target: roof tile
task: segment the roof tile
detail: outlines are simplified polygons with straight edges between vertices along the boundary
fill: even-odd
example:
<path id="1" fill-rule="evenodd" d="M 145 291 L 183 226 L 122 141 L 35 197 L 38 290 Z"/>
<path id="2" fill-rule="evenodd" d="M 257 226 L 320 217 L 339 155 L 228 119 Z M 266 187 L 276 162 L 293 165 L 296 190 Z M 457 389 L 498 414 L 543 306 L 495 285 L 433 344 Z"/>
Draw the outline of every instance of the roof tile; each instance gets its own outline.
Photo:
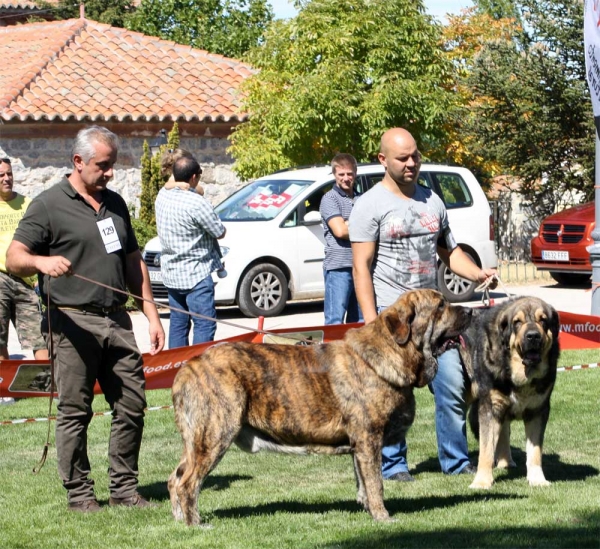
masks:
<path id="1" fill-rule="evenodd" d="M 91 119 L 97 121 L 128 118 L 141 121 L 171 119 L 200 119 L 233 121 L 246 119 L 246 114 L 240 112 L 239 86 L 254 70 L 247 64 L 215 54 L 84 19 L 30 24 L 0 28 L 0 55 L 4 62 L 0 68 L 0 119 L 13 120 Z"/>

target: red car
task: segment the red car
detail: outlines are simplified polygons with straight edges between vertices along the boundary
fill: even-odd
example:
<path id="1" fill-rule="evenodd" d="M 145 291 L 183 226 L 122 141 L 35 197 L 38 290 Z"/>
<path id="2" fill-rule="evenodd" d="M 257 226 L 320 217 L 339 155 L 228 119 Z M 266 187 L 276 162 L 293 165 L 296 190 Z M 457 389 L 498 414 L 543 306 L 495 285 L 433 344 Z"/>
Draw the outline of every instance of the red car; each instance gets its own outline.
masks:
<path id="1" fill-rule="evenodd" d="M 593 201 L 585 204 L 573 207 L 547 217 L 542 221 L 538 235 L 531 240 L 531 251 L 532 261 L 538 270 L 549 271 L 551 276 L 558 282 L 564 285 L 579 285 L 588 282 L 592 274 L 590 255 L 586 248 L 594 244 L 591 234 L 595 227 L 595 206 Z"/>

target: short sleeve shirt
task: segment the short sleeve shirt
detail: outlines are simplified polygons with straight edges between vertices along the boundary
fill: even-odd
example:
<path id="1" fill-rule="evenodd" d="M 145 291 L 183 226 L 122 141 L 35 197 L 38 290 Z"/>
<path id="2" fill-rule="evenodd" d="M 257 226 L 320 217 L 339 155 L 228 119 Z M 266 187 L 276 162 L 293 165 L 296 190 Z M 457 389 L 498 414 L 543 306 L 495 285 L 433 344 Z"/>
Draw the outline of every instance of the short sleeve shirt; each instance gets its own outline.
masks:
<path id="1" fill-rule="evenodd" d="M 357 193 L 352 197 L 348 196 L 345 192 L 336 185 L 322 197 L 320 207 L 320 212 L 323 223 L 325 243 L 325 256 L 323 267 L 326 270 L 338 269 L 352 267 L 352 252 L 350 240 L 337 238 L 332 232 L 328 224 L 329 220 L 340 216 L 345 222 L 349 219 L 354 203 L 359 195 Z"/>
<path id="2" fill-rule="evenodd" d="M 15 192 L 15 197 L 9 201 L 0 201 L 0 271 L 7 273 L 6 264 L 6 253 L 13 238 L 14 232 L 25 213 L 31 201 L 31 199 Z M 32 287 L 37 280 L 37 276 L 22 278 Z"/>
<path id="3" fill-rule="evenodd" d="M 170 189 L 163 188 L 159 191 L 155 204 L 157 230 L 162 249 L 161 256 L 161 270 L 164 284 L 168 288 L 183 290 L 190 290 L 213 272 L 221 267 L 220 257 L 217 240 L 226 230 L 209 202 L 202 196 L 194 191 L 184 190 L 177 187 Z"/>
<path id="4" fill-rule="evenodd" d="M 448 250 L 451 251 L 457 246 L 450 230 L 445 206 L 440 198 L 430 190 L 420 185 L 416 186 L 415 195 L 410 199 L 401 199 L 389 191 L 380 183 L 360 197 L 356 203 L 350 217 L 349 228 L 351 242 L 376 242 L 377 246 L 372 266 L 372 275 L 377 307 L 387 307 L 394 303 L 400 294 L 412 289 L 437 288 L 437 250 L 438 240 L 441 235 Z"/>
<path id="5" fill-rule="evenodd" d="M 101 192 L 101 205 L 98 213 L 74 188 L 65 176 L 63 180 L 33 199 L 15 232 L 14 239 L 25 245 L 35 254 L 47 256 L 63 256 L 70 260 L 74 273 L 122 291 L 126 291 L 126 256 L 139 249 L 131 224 L 130 214 L 122 197 L 115 192 L 107 189 Z M 98 307 L 112 307 L 124 304 L 127 299 L 126 295 L 73 276 L 62 276 L 54 279 L 45 274 L 41 279 L 40 290 L 45 303 L 50 283 L 51 302 L 59 306 L 75 306 L 90 305 Z M 111 218 L 119 241 L 119 249 L 108 253 L 97 222 Z"/>

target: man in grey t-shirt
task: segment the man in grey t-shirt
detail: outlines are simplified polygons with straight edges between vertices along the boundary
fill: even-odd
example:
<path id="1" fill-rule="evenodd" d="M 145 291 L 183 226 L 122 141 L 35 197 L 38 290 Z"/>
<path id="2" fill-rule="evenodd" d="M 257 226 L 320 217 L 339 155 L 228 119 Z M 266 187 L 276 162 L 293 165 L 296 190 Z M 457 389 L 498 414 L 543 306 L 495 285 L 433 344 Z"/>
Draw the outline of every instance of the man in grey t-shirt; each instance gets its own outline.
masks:
<path id="1" fill-rule="evenodd" d="M 421 157 L 414 139 L 408 131 L 401 128 L 393 128 L 383 134 L 378 158 L 387 170 L 383 180 L 362 196 L 355 205 L 349 220 L 349 230 L 353 253 L 353 277 L 357 296 L 366 324 L 372 322 L 380 311 L 392 304 L 402 293 L 408 290 L 437 287 L 437 255 L 455 274 L 473 281 L 483 282 L 495 274 L 495 269 L 481 269 L 457 246 L 449 227 L 446 209 L 441 199 L 432 191 L 417 184 L 421 162 Z M 453 348 L 438 358 L 438 373 L 432 383 L 436 409 L 436 431 L 438 442 L 438 455 L 442 471 L 448 474 L 475 473 L 468 457 L 465 422 L 467 381 L 464 376 L 458 352 Z M 382 453 L 383 478 L 404 481 L 414 480 L 408 471 L 406 441 L 397 445 L 385 447 Z"/>

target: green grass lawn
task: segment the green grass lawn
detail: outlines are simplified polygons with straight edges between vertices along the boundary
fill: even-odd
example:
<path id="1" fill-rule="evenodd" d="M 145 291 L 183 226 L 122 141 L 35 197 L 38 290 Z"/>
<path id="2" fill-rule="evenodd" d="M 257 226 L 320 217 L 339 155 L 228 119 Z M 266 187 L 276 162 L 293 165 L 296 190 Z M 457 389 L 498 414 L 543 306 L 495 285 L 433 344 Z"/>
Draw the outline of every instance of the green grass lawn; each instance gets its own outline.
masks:
<path id="1" fill-rule="evenodd" d="M 350 456 L 297 457 L 269 454 L 247 455 L 233 447 L 206 482 L 199 499 L 200 513 L 213 529 L 188 528 L 172 519 L 165 480 L 179 461 L 181 445 L 171 410 L 148 411 L 140 462 L 140 492 L 160 504 L 157 509 L 139 510 L 106 507 L 99 513 L 88 516 L 66 512 L 66 495 L 56 473 L 56 451 L 52 446 L 46 465 L 37 476 L 31 473 L 40 458 L 48 424 L 34 423 L 0 427 L 1 444 L 0 451 L 0 548 L 34 548 L 163 549 L 176 548 L 357 548 L 511 547 L 568 548 L 600 547 L 600 452 L 599 405 L 600 369 L 583 371 L 560 372 L 552 400 L 552 410 L 544 450 L 544 470 L 552 485 L 547 488 L 529 488 L 525 478 L 525 443 L 522 423 L 513 424 L 512 448 L 517 468 L 508 472 L 495 472 L 496 483 L 491 491 L 481 492 L 468 489 L 472 476 L 442 476 L 437 463 L 432 398 L 427 389 L 417 390 L 417 419 L 408 436 L 410 466 L 418 481 L 410 484 L 385 482 L 385 502 L 395 523 L 376 523 L 357 504 Z M 110 417 L 94 417 L 89 430 L 89 448 L 98 499 L 107 505 L 107 445 Z M 23 400 L 12 406 L 0 407 L 0 420 L 46 416 L 48 401 L 40 398 Z M 598 352 L 563 352 L 560 366 L 598 362 Z M 169 391 L 152 391 L 147 394 L 150 407 L 171 403 Z M 96 398 L 95 409 L 101 411 L 108 409 L 101 397 Z M 473 461 L 477 460 L 477 445 L 470 435 Z"/>

